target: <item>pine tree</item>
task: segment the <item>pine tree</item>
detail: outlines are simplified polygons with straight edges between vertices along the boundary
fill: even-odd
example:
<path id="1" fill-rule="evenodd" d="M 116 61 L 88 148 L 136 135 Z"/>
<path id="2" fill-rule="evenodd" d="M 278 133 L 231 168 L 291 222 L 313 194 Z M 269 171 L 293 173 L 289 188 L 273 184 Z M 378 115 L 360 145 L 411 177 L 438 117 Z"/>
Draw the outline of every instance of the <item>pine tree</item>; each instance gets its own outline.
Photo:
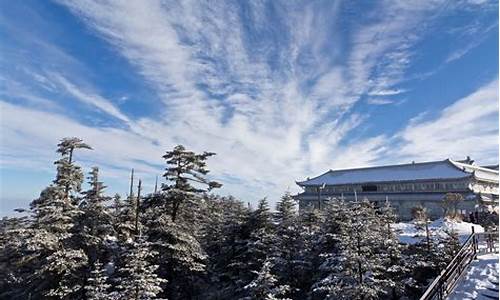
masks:
<path id="1" fill-rule="evenodd" d="M 264 262 L 270 253 L 274 250 L 273 246 L 275 235 L 274 227 L 272 221 L 272 217 L 268 203 L 266 198 L 259 200 L 257 209 L 250 213 L 249 219 L 247 227 L 250 233 L 247 243 L 246 249 L 247 249 L 246 255 L 247 271 L 255 273 L 261 269 Z"/>
<path id="2" fill-rule="evenodd" d="M 108 210 L 106 202 L 110 200 L 110 198 L 103 195 L 104 190 L 106 187 L 99 179 L 99 169 L 94 166 L 88 176 L 90 188 L 82 193 L 84 195 L 80 205 L 83 213 L 79 223 L 83 243 L 91 264 L 92 264 L 106 251 L 104 243 L 109 237 L 115 234 L 113 227 L 113 223 L 112 216 Z"/>
<path id="3" fill-rule="evenodd" d="M 64 191 L 67 199 L 70 190 L 79 191 L 81 187 L 81 183 L 83 182 L 83 173 L 81 172 L 79 167 L 73 164 L 73 154 L 75 149 L 85 149 L 92 150 L 92 148 L 80 139 L 75 137 L 69 138 L 63 138 L 58 145 L 57 153 L 60 153 L 62 157 L 61 159 L 55 162 L 57 169 L 57 176 L 54 182 L 55 184 L 60 186 L 64 186 Z"/>
<path id="4" fill-rule="evenodd" d="M 162 190 L 168 194 L 168 200 L 171 205 L 171 217 L 173 222 L 175 222 L 180 208 L 182 204 L 191 201 L 196 201 L 200 194 L 205 192 L 223 186 L 219 183 L 214 181 L 208 181 L 205 177 L 209 172 L 206 166 L 206 160 L 216 154 L 211 152 L 205 152 L 201 154 L 195 154 L 194 152 L 186 150 L 182 145 L 177 145 L 172 151 L 168 151 L 163 157 L 166 161 L 167 165 L 166 171 L 163 176 L 171 184 L 163 185 Z M 193 186 L 193 183 L 199 186 L 206 186 L 206 189 Z"/>
<path id="5" fill-rule="evenodd" d="M 119 216 L 115 222 L 115 226 L 119 239 L 123 242 L 130 242 L 136 234 L 137 235 L 135 226 L 136 224 L 136 218 L 139 212 L 137 211 L 138 207 L 138 196 L 135 195 L 133 190 L 134 188 L 134 169 L 131 170 L 130 185 L 130 189 L 128 197 L 123 201 L 121 201 L 118 199 L 115 200 L 115 212 L 119 212 Z"/>
<path id="6" fill-rule="evenodd" d="M 207 299 L 235 299 L 243 296 L 245 292 L 244 287 L 256 276 L 250 272 L 247 264 L 248 254 L 248 241 L 250 237 L 250 231 L 248 227 L 250 216 L 250 212 L 247 206 L 232 197 L 225 197 L 220 199 L 219 206 L 221 210 L 221 217 L 220 221 L 217 225 L 220 229 L 220 240 L 210 242 L 210 252 L 208 252 L 208 269 L 211 283 L 213 284 L 213 289 L 210 289 L 210 294 Z M 210 222 L 207 226 L 211 226 Z"/>
<path id="7" fill-rule="evenodd" d="M 23 248 L 25 241 L 29 236 L 29 224 L 27 218 L 23 217 L 3 217 L 0 221 L 0 246 L 0 271 L 0 299 L 24 299 L 26 286 L 27 281 L 33 271 L 30 265 L 20 263 L 24 258 Z"/>
<path id="8" fill-rule="evenodd" d="M 249 284 L 245 288 L 249 296 L 242 299 L 248 300 L 253 299 L 273 300 L 278 299 L 288 299 L 284 296 L 290 288 L 286 285 L 280 285 L 277 278 L 271 271 L 272 267 L 272 263 L 269 261 L 265 261 L 261 269 L 256 274 L 256 278 Z"/>
<path id="9" fill-rule="evenodd" d="M 339 270 L 338 255 L 340 251 L 340 241 L 342 238 L 341 231 L 352 213 L 348 204 L 342 200 L 331 199 L 327 204 L 322 211 L 321 223 L 318 236 L 314 247 L 317 253 L 316 257 L 316 261 L 313 262 L 318 271 L 316 273 L 314 277 L 314 282 L 311 287 L 309 295 L 310 299 L 326 299 L 330 292 L 335 286 L 334 276 Z"/>
<path id="10" fill-rule="evenodd" d="M 167 281 L 156 274 L 158 266 L 150 263 L 150 258 L 158 253 L 151 250 L 148 243 L 143 238 L 139 238 L 132 244 L 131 248 L 124 258 L 125 264 L 118 272 L 122 275 L 119 279 L 120 284 L 116 287 L 120 290 L 120 299 L 143 300 L 156 299 L 156 296 L 163 290 L 162 287 Z"/>
<path id="11" fill-rule="evenodd" d="M 290 193 L 286 192 L 277 203 L 275 218 L 276 227 L 275 248 L 271 256 L 275 271 L 279 279 L 280 284 L 286 285 L 290 287 L 289 294 L 293 299 L 301 295 L 305 295 L 306 291 L 304 285 L 309 280 L 304 277 L 310 264 L 309 260 L 306 256 L 307 250 L 304 246 L 304 241 L 301 234 L 300 220 L 297 214 L 296 204 Z"/>
<path id="12" fill-rule="evenodd" d="M 29 278 L 30 285 L 26 292 L 33 296 L 56 297 L 64 299 L 75 295 L 81 292 L 83 276 L 83 271 L 87 263 L 87 257 L 83 250 L 77 247 L 78 243 L 75 236 L 75 222 L 82 212 L 77 206 L 78 200 L 76 193 L 80 192 L 83 176 L 80 167 L 75 165 L 73 161 L 73 153 L 75 149 L 92 149 L 77 138 L 65 138 L 58 145 L 57 152 L 61 154 L 62 158 L 55 162 L 57 166 L 57 176 L 52 185 L 48 187 L 41 193 L 40 197 L 31 203 L 31 207 L 33 222 L 30 228 L 30 234 L 26 241 L 24 263 L 35 262 L 33 275 Z"/>
<path id="13" fill-rule="evenodd" d="M 191 235 L 184 230 L 181 225 L 172 222 L 170 216 L 164 214 L 160 215 L 155 214 L 155 210 L 151 210 L 146 222 L 146 233 L 152 249 L 158 254 L 153 261 L 159 266 L 158 273 L 161 277 L 169 280 L 167 291 L 170 298 L 189 298 L 193 293 L 197 292 L 194 287 L 194 282 L 196 277 L 205 271 L 205 261 L 206 257 L 198 241 Z"/>
<path id="14" fill-rule="evenodd" d="M 87 281 L 85 288 L 86 294 L 85 292 L 86 299 L 91 300 L 107 300 L 112 298 L 113 294 L 109 292 L 111 285 L 107 283 L 108 277 L 105 269 L 99 261 L 95 261 L 91 274 Z"/>
<path id="15" fill-rule="evenodd" d="M 343 209 L 343 213 L 347 214 L 345 220 L 339 224 L 339 228 L 337 232 L 337 250 L 335 254 L 326 261 L 331 270 L 314 288 L 326 291 L 326 299 L 377 299 L 387 292 L 387 287 L 390 286 L 389 279 L 381 277 L 381 272 L 384 268 L 383 263 L 383 257 L 378 250 L 382 248 L 379 242 L 383 242 L 380 229 L 382 227 L 377 216 L 373 205 L 366 201 L 361 202 L 354 202 L 349 204 L 349 209 Z"/>
<path id="16" fill-rule="evenodd" d="M 399 299 L 404 293 L 405 285 L 404 280 L 410 276 L 408 267 L 406 261 L 406 257 L 403 255 L 404 247 L 400 244 L 395 232 L 391 226 L 391 224 L 395 223 L 397 217 L 393 209 L 387 200 L 384 205 L 380 210 L 379 220 L 381 225 L 381 238 L 380 249 L 377 249 L 382 260 L 383 268 L 380 274 L 381 278 L 386 279 L 386 283 L 390 291 L 390 297 L 393 299 Z"/>
<path id="17" fill-rule="evenodd" d="M 411 271 L 411 274 L 406 281 L 405 295 L 413 297 L 419 297 L 424 291 L 430 280 L 434 278 L 444 269 L 457 253 L 460 248 L 460 243 L 457 234 L 454 232 L 449 232 L 446 236 L 442 236 L 431 234 L 428 240 L 423 240 L 420 242 L 409 246 L 405 252 L 409 258 L 407 263 L 408 267 Z"/>

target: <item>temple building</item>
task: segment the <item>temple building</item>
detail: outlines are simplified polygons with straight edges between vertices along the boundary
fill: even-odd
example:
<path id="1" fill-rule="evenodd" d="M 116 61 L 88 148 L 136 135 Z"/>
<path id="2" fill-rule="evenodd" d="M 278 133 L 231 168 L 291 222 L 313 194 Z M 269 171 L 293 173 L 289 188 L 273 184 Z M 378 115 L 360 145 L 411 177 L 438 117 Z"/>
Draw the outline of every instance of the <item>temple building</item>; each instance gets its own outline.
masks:
<path id="1" fill-rule="evenodd" d="M 334 201 L 341 199 L 348 201 L 354 201 L 369 200 L 379 207 L 386 201 L 390 202 L 402 220 L 408 220 L 412 218 L 412 208 L 421 205 L 427 208 L 429 216 L 433 219 L 443 216 L 443 198 L 448 193 L 459 193 L 464 199 L 459 206 L 460 213 L 466 216 L 473 212 L 488 210 L 498 210 L 499 190 L 498 192 L 499 176 L 498 165 L 492 166 L 478 166 L 469 158 L 462 161 L 457 161 L 449 159 L 438 161 L 359 168 L 335 170 L 330 170 L 319 176 L 302 181 L 295 182 L 304 190 L 295 197 L 299 200 L 299 209 L 310 207 L 322 208 L 327 201 Z"/>

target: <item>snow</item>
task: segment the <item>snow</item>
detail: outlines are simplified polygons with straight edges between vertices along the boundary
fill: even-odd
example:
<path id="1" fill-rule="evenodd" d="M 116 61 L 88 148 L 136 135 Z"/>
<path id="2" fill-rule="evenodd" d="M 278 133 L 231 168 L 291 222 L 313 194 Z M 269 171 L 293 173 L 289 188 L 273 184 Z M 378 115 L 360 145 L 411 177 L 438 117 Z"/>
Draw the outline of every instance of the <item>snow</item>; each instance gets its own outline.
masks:
<path id="1" fill-rule="evenodd" d="M 463 241 L 472 233 L 472 227 L 474 227 L 475 232 L 484 232 L 484 228 L 482 226 L 475 224 L 461 221 L 457 221 L 440 218 L 429 224 L 430 236 L 446 237 L 448 232 L 454 232 L 458 234 L 460 240 Z M 393 224 L 392 227 L 396 232 L 399 238 L 400 242 L 407 244 L 414 244 L 425 239 L 426 236 L 425 229 L 417 229 L 414 223 L 407 223 L 402 222 Z"/>
<path id="2" fill-rule="evenodd" d="M 468 169 L 459 168 L 449 160 L 430 162 L 385 166 L 364 168 L 340 170 L 331 170 L 317 177 L 298 183 L 300 185 L 318 185 L 325 184 L 329 185 L 373 182 L 394 181 L 417 180 L 448 178 L 461 178 L 469 176 L 472 174 Z M 497 176 L 494 180 L 498 180 L 498 174 L 493 174 Z"/>
<path id="3" fill-rule="evenodd" d="M 498 286 L 499 264 L 499 259 L 498 254 L 487 254 L 485 255 L 478 256 L 478 260 L 474 261 L 470 266 L 467 272 L 457 284 L 456 288 L 450 295 L 448 299 L 452 300 L 473 299 L 492 299 L 491 297 L 498 299 Z"/>

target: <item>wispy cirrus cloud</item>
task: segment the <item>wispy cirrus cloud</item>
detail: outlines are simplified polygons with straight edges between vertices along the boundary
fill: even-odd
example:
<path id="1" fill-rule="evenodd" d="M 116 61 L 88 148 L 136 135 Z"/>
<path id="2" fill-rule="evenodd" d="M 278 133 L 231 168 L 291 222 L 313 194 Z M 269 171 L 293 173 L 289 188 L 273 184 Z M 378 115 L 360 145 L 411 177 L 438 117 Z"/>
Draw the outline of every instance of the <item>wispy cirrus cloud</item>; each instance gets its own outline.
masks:
<path id="1" fill-rule="evenodd" d="M 74 98 L 84 103 L 96 108 L 101 111 L 106 113 L 110 116 L 114 117 L 121 120 L 125 122 L 129 122 L 129 118 L 122 113 L 115 105 L 106 99 L 97 94 L 83 91 L 74 84 L 64 77 L 59 74 L 50 74 L 55 79 L 54 81 L 60 84 L 66 92 L 70 94 Z"/>
<path id="2" fill-rule="evenodd" d="M 251 201 L 266 195 L 275 197 L 298 178 L 322 172 L 327 168 L 369 165 L 386 160 L 388 152 L 394 161 L 419 155 L 413 149 L 419 149 L 435 158 L 439 153 L 426 150 L 425 139 L 420 139 L 431 125 L 416 121 L 393 137 L 383 132 L 375 132 L 367 136 L 351 134 L 370 121 L 368 113 L 355 110 L 362 103 L 381 105 L 401 103 L 400 96 L 412 90 L 402 85 L 410 80 L 406 73 L 415 59 L 414 45 L 435 29 L 432 23 L 446 10 L 460 9 L 464 6 L 444 1 L 420 1 L 416 2 L 384 1 L 374 2 L 360 14 L 350 2 L 335 1 L 319 2 L 243 2 L 219 1 L 208 3 L 195 1 L 92 1 L 57 1 L 119 56 L 132 66 L 138 81 L 144 81 L 161 101 L 154 106 L 160 117 L 138 117 L 121 109 L 124 103 L 106 97 L 100 92 L 105 88 L 92 80 L 86 67 L 74 57 L 56 46 L 39 41 L 47 53 L 46 58 L 60 57 L 64 64 L 28 65 L 31 76 L 40 90 L 69 99 L 120 121 L 127 126 L 86 124 L 81 120 L 71 119 L 61 111 L 48 111 L 32 104 L 20 105 L 11 100 L 2 103 L 2 109 L 8 113 L 1 123 L 10 123 L 3 132 L 2 154 L 12 164 L 28 161 L 44 161 L 51 158 L 54 143 L 62 136 L 78 134 L 97 149 L 84 159 L 104 166 L 112 174 L 123 176 L 129 167 L 135 167 L 145 176 L 161 173 L 161 153 L 179 142 L 197 151 L 209 150 L 219 153 L 210 163 L 213 174 L 225 183 L 224 191 Z M 19 115 L 46 120 L 42 127 L 12 119 Z M 390 152 L 395 143 L 401 146 L 401 152 Z M 487 155 L 489 150 L 480 150 L 478 155 Z M 446 109 L 441 117 L 446 119 L 449 113 Z M 25 149 L 18 156 L 16 148 Z M 484 149 L 491 149 L 491 144 L 485 144 Z"/>
<path id="3" fill-rule="evenodd" d="M 399 156 L 414 158 L 420 160 L 438 159 L 445 157 L 464 157 L 472 154 L 484 163 L 496 163 L 498 158 L 498 136 L 499 132 L 498 121 L 498 80 L 496 79 L 482 87 L 473 93 L 457 101 L 444 109 L 435 117 L 417 118 L 398 134 L 396 138 L 401 139 L 401 148 L 394 152 Z"/>

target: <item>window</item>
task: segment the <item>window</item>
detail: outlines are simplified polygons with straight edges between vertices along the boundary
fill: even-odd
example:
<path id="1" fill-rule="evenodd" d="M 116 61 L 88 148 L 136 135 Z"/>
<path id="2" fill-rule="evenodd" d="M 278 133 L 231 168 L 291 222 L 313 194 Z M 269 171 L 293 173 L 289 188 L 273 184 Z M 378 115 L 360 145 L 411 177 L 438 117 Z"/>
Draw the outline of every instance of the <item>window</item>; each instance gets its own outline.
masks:
<path id="1" fill-rule="evenodd" d="M 362 191 L 365 192 L 372 192 L 377 191 L 377 186 L 375 185 L 366 185 L 362 186 Z"/>

